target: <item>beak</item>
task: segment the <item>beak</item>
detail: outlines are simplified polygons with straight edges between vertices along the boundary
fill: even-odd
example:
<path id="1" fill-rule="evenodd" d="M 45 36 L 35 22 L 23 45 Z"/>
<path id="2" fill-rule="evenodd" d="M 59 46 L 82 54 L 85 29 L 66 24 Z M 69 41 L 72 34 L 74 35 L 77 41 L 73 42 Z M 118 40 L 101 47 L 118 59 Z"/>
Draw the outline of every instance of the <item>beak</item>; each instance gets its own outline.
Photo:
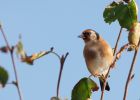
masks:
<path id="1" fill-rule="evenodd" d="M 78 38 L 84 38 L 84 36 L 83 35 L 79 35 Z"/>

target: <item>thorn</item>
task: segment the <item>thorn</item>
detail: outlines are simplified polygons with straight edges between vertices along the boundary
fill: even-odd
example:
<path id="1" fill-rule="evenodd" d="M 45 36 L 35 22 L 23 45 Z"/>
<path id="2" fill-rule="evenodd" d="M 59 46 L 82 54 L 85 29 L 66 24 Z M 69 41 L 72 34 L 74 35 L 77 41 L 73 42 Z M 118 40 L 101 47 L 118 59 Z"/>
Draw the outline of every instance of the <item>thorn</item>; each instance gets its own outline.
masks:
<path id="1" fill-rule="evenodd" d="M 134 78 L 135 74 L 134 73 L 131 77 L 131 80 Z"/>

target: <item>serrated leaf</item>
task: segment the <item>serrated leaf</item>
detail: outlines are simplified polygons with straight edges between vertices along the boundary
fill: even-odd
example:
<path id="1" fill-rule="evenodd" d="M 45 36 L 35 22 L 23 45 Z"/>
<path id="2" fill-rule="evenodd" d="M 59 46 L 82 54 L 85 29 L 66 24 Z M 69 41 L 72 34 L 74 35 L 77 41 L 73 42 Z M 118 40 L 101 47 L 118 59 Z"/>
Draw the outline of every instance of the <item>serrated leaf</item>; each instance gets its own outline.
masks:
<path id="1" fill-rule="evenodd" d="M 72 100 L 86 100 L 90 98 L 92 92 L 93 90 L 93 92 L 98 90 L 98 86 L 97 85 L 94 81 L 89 78 L 82 78 L 74 87 L 72 91 Z"/>
<path id="2" fill-rule="evenodd" d="M 0 66 L 0 83 L 2 86 L 3 88 L 5 86 L 7 82 L 9 77 L 8 73 L 4 68 Z"/>
<path id="3" fill-rule="evenodd" d="M 137 15 L 138 17 L 138 10 L 135 0 L 131 0 L 131 2 L 127 4 L 125 4 L 125 3 L 121 1 L 122 2 L 113 2 L 108 6 L 106 7 L 103 13 L 104 20 L 105 22 L 110 24 L 115 21 L 118 20 L 119 23 L 122 28 L 126 28 L 126 29 L 130 30 L 130 27 L 131 29 L 133 23 L 137 22 L 138 20 Z"/>
<path id="4" fill-rule="evenodd" d="M 111 4 L 106 7 L 103 13 L 104 21 L 107 23 L 111 24 L 113 22 L 117 19 L 115 11 L 115 9 L 119 4 L 115 2 L 112 2 Z"/>
<path id="5" fill-rule="evenodd" d="M 34 60 L 38 59 L 44 56 L 50 52 L 51 51 L 41 51 L 41 52 L 30 55 L 32 56 L 27 56 L 23 58 L 21 58 L 22 62 L 26 62 L 28 64 L 33 65 Z"/>

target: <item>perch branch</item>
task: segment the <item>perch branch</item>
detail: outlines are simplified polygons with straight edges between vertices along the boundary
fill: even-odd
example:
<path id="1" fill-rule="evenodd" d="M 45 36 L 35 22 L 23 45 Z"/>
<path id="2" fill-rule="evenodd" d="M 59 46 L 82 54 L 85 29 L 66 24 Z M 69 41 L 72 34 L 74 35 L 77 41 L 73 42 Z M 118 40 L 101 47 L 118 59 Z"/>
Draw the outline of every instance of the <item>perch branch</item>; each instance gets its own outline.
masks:
<path id="1" fill-rule="evenodd" d="M 112 66 L 111 64 L 110 66 L 107 73 L 105 77 L 103 88 L 101 95 L 100 100 L 103 100 L 104 97 L 104 93 L 106 85 L 107 80 L 110 70 Z M 115 56 L 117 50 L 118 44 L 122 33 L 122 29 L 124 28 L 121 27 L 117 40 L 115 46 L 113 56 Z"/>
<path id="2" fill-rule="evenodd" d="M 116 53 L 116 56 L 111 66 L 112 67 L 114 67 L 116 62 L 117 62 L 117 61 L 121 56 L 122 52 L 128 48 L 129 47 L 129 43 L 126 44 L 120 48 L 122 49 L 118 50 L 120 51 Z"/>

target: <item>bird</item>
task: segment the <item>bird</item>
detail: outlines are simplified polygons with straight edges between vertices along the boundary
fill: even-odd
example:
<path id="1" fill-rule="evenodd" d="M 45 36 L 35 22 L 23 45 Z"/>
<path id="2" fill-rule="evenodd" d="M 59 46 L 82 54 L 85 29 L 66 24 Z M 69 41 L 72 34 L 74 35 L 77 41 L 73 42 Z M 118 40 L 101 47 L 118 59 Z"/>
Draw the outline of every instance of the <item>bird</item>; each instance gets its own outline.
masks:
<path id="1" fill-rule="evenodd" d="M 78 36 L 78 37 L 83 39 L 85 43 L 85 44 L 84 48 L 83 53 L 85 60 L 87 68 L 91 74 L 92 75 L 99 78 L 100 85 L 101 87 L 101 91 L 103 91 L 103 87 L 105 78 L 107 73 L 108 73 L 109 68 L 111 65 L 113 61 L 113 51 L 109 44 L 95 31 L 91 29 L 87 29 L 83 31 L 81 35 Z M 108 82 L 106 84 L 105 90 L 109 91 L 110 89 Z"/>

